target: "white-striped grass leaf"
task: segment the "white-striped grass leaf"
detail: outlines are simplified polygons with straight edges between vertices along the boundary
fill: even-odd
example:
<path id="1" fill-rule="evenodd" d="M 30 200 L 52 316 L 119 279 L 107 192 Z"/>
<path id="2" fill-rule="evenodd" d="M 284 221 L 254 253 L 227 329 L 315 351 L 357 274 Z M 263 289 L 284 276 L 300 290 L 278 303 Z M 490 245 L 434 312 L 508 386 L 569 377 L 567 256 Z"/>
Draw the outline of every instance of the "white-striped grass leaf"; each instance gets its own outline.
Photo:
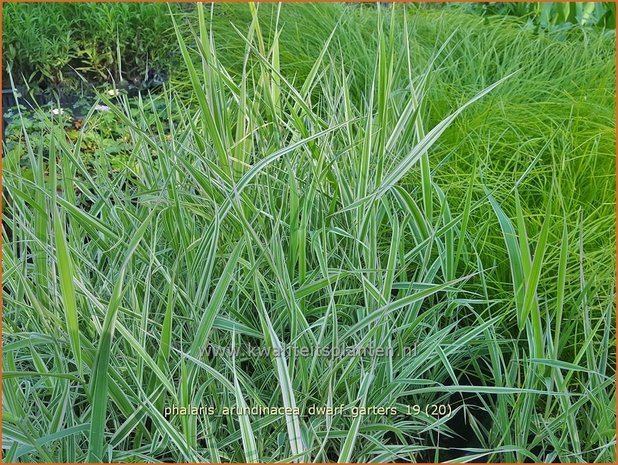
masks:
<path id="1" fill-rule="evenodd" d="M 427 133 L 427 135 L 416 144 L 409 154 L 404 157 L 384 178 L 381 183 L 372 193 L 357 200 L 339 211 L 339 213 L 354 209 L 369 200 L 375 200 L 396 185 L 401 178 L 406 175 L 409 170 L 429 149 L 438 139 L 442 134 L 463 111 L 471 105 L 483 97 L 512 76 L 514 74 L 510 74 L 491 85 L 480 92 L 439 123 Z"/>
<path id="2" fill-rule="evenodd" d="M 240 240 L 236 245 L 229 258 L 218 282 L 198 324 L 193 341 L 189 350 L 189 355 L 196 358 L 204 348 L 210 332 L 223 304 L 225 297 L 233 277 L 235 267 L 244 247 L 244 241 Z"/>
<path id="3" fill-rule="evenodd" d="M 500 205 L 486 189 L 486 194 L 498 219 L 509 258 L 517 315 L 518 326 L 521 331 L 526 321 L 524 312 L 525 280 L 524 269 L 522 262 L 522 255 L 518 238 L 512 223 Z"/>
<path id="4" fill-rule="evenodd" d="M 105 431 L 107 408 L 108 384 L 108 370 L 116 319 L 122 298 L 124 278 L 131 258 L 148 227 L 152 218 L 157 211 L 153 209 L 137 230 L 127 247 L 124 259 L 108 306 L 96 355 L 92 368 L 91 391 L 93 407 L 91 414 L 89 439 L 87 459 L 88 462 L 100 462 L 104 460 Z"/>
<path id="5" fill-rule="evenodd" d="M 362 420 L 362 415 L 358 415 L 353 419 L 352 424 L 346 434 L 345 440 L 342 445 L 338 460 L 338 463 L 349 463 L 351 460 L 355 445 L 359 435 L 359 431 Z M 365 407 L 370 386 L 371 386 L 374 376 L 372 372 L 368 372 L 363 377 L 359 387 L 357 400 L 358 400 L 359 407 Z"/>
<path id="6" fill-rule="evenodd" d="M 81 353 L 79 329 L 79 314 L 78 310 L 74 282 L 75 270 L 64 228 L 58 210 L 54 208 L 54 232 L 56 248 L 56 255 L 59 273 L 61 293 L 67 333 L 68 333 L 77 369 L 81 373 L 82 369 L 81 362 L 82 358 Z"/>
<path id="7" fill-rule="evenodd" d="M 405 307 L 408 305 L 421 301 L 430 296 L 442 290 L 449 288 L 455 284 L 469 279 L 472 275 L 467 275 L 445 283 L 432 285 L 425 289 L 408 296 L 402 298 L 389 303 L 375 310 L 359 321 L 350 327 L 341 335 L 341 339 L 345 339 L 357 333 L 368 326 L 380 320 L 390 313 Z"/>
<path id="8" fill-rule="evenodd" d="M 245 459 L 247 463 L 259 463 L 259 456 L 256 441 L 249 416 L 250 415 L 239 413 L 238 418 L 240 426 L 243 448 Z M 232 357 L 234 392 L 237 406 L 242 410 L 246 408 L 247 404 L 245 400 L 238 380 L 235 356 Z M 232 352 L 234 355 L 235 345 L 235 336 L 233 333 L 232 338 L 233 343 L 232 348 Z"/>
<path id="9" fill-rule="evenodd" d="M 269 317 L 262 303 L 261 308 L 262 325 L 266 342 L 275 355 L 275 365 L 284 407 L 287 409 L 293 409 L 297 408 L 294 391 L 288 370 L 288 367 L 282 346 L 275 332 Z M 302 435 L 299 418 L 296 414 L 287 414 L 285 418 L 291 452 L 295 462 L 307 462 L 308 458 Z M 259 301 L 261 301 L 258 294 Z"/>

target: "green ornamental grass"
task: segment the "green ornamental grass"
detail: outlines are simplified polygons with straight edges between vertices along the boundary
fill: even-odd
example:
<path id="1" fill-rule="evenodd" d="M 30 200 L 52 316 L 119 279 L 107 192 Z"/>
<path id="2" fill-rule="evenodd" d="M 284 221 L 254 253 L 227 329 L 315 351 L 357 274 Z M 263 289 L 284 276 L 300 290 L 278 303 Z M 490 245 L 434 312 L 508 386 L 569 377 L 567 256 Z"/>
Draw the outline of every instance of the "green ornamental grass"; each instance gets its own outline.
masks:
<path id="1" fill-rule="evenodd" d="M 16 128 L 3 145 L 3 459 L 7 462 L 524 462 L 615 462 L 615 35 L 582 28 L 556 32 L 524 29 L 516 19 L 484 18 L 454 10 L 415 9 L 407 5 L 369 7 L 339 4 L 198 4 L 190 9 L 169 9 L 181 68 L 161 91 L 136 97 L 99 95 L 97 103 L 110 107 L 104 118 L 93 107 L 76 134 L 47 109 L 36 109 L 37 126 L 30 125 L 32 113 L 18 108 Z M 88 137 L 112 123 L 124 140 L 111 165 L 109 152 L 88 150 Z M 212 414 L 171 415 L 172 408 L 209 408 Z M 284 414 L 252 415 L 244 409 L 282 407 Z M 312 406 L 323 408 L 324 414 L 307 414 Z M 342 347 L 357 351 L 333 356 Z"/>

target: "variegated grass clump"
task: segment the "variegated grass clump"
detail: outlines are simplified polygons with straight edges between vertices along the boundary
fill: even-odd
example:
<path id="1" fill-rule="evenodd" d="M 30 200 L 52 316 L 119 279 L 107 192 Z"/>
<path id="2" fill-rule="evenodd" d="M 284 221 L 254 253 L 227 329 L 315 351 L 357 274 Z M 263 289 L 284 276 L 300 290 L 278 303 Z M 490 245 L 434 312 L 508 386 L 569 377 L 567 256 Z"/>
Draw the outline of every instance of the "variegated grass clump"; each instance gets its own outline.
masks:
<path id="1" fill-rule="evenodd" d="M 601 253 L 592 265 L 585 249 L 609 219 L 581 209 L 574 215 L 569 187 L 583 179 L 582 164 L 549 145 L 561 133 L 546 134 L 546 149 L 512 182 L 492 161 L 492 152 L 527 144 L 524 134 L 513 146 L 500 135 L 485 145 L 487 126 L 465 127 L 475 119 L 458 120 L 488 100 L 485 117 L 509 121 L 498 93 L 530 72 L 516 68 L 473 90 L 459 89 L 467 98 L 437 120 L 434 96 L 456 53 L 473 45 L 446 38 L 423 69 L 415 63 L 412 26 L 399 7 L 378 14 L 374 44 L 352 43 L 372 67 L 360 99 L 350 90 L 351 72 L 336 28 L 326 39 L 306 76 L 293 78 L 282 73 L 279 34 L 265 35 L 257 5 L 249 4 L 251 23 L 235 32 L 243 42 L 240 72 L 232 73 L 221 62 L 208 8 L 198 3 L 195 33 L 189 41 L 175 24 L 188 79 L 179 94 L 174 87 L 135 102 L 101 100 L 132 133 L 132 156 L 121 173 L 111 176 L 103 156 L 97 173 L 88 172 L 80 158 L 81 138 L 70 142 L 53 118 L 49 120 L 49 150 L 32 151 L 25 124 L 23 142 L 32 177 L 26 176 L 18 158 L 4 159 L 3 298 L 3 444 L 5 461 L 224 462 L 370 462 L 455 460 L 609 462 L 615 459 L 614 287 L 607 272 L 594 278 L 594 270 L 613 270 L 613 252 Z M 281 406 L 301 414 L 165 416 L 166 406 Z M 380 347 L 395 350 L 388 356 L 302 357 L 277 350 L 286 347 Z M 398 416 L 305 415 L 311 405 L 396 408 Z M 269 347 L 272 357 L 211 357 L 207 348 L 249 346 Z M 424 406 L 450 404 L 453 416 L 432 416 Z M 469 136 L 458 144 L 447 145 L 462 126 Z M 603 144 L 585 145 L 601 163 Z M 456 179 L 447 167 L 473 167 Z M 154 100 L 167 102 L 165 116 L 154 111 Z M 277 29 L 281 6 L 271 8 Z M 422 405 L 420 412 L 409 414 L 408 405 Z M 414 346 L 414 356 L 396 355 Z M 516 153 L 506 166 L 519 164 Z M 536 194 L 538 210 L 529 210 Z"/>

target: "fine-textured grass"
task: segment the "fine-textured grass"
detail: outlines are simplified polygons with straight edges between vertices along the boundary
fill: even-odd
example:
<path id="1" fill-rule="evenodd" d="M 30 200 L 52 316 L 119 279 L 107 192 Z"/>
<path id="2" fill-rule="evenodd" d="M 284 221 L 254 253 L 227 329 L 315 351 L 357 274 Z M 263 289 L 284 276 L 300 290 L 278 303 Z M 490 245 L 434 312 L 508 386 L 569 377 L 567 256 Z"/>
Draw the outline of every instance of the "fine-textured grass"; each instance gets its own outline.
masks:
<path id="1" fill-rule="evenodd" d="M 20 145 L 3 159 L 3 435 L 4 461 L 225 462 L 413 462 L 454 461 L 615 462 L 615 41 L 601 32 L 578 30 L 560 36 L 523 30 L 517 21 L 489 22 L 453 11 L 411 11 L 399 5 L 388 9 L 337 5 L 262 5 L 198 5 L 193 13 L 174 16 L 184 75 L 158 95 L 113 103 L 101 95 L 119 124 L 129 130 L 130 153 L 122 169 L 112 171 L 104 155 L 86 165 L 82 157 L 82 135 L 67 137 L 63 120 L 42 113 L 49 144 L 31 143 L 25 120 Z M 299 349 L 352 347 L 393 349 L 394 354 L 325 357 L 278 350 L 291 345 Z M 220 413 L 227 406 L 288 407 L 286 415 L 250 415 Z M 213 415 L 165 415 L 171 405 L 213 407 Z M 270 348 L 270 355 L 216 355 L 216 348 Z M 307 414 L 312 406 L 344 407 L 343 414 Z M 396 415 L 354 414 L 370 406 L 396 409 Z M 425 406 L 449 404 L 452 414 L 435 415 Z"/>

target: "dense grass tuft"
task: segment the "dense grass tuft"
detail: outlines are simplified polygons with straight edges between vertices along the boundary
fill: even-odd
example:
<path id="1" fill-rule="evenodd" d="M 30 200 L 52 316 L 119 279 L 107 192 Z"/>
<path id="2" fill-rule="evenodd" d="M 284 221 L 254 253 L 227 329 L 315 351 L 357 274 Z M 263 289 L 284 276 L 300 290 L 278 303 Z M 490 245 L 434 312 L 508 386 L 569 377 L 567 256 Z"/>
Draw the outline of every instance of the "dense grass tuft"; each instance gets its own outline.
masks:
<path id="1" fill-rule="evenodd" d="M 572 30 L 568 37 L 523 30 L 517 20 L 490 21 L 452 11 L 411 11 L 401 6 L 371 9 L 346 5 L 216 5 L 173 16 L 184 69 L 161 94 L 113 102 L 101 95 L 119 125 L 129 130 L 129 154 L 122 169 L 113 169 L 104 153 L 85 164 L 81 136 L 69 138 L 59 118 L 40 112 L 48 144 L 31 144 L 27 121 L 3 161 L 4 210 L 3 247 L 3 444 L 5 461 L 222 462 L 391 462 L 396 461 L 615 462 L 615 41 L 601 32 Z M 221 413 L 227 407 L 287 407 L 288 413 L 255 415 Z M 304 356 L 300 351 L 353 347 L 367 353 L 347 357 Z M 180 416 L 165 411 L 172 407 L 212 407 L 213 414 Z M 308 415 L 313 406 L 344 407 L 344 414 Z M 430 405 L 450 405 L 450 415 L 434 415 Z M 245 348 L 235 356 L 216 354 L 217 348 Z M 270 356 L 247 354 L 249 346 L 270 349 Z M 383 407 L 388 414 L 354 414 L 373 407 Z M 366 355 L 375 346 L 387 353 Z"/>

